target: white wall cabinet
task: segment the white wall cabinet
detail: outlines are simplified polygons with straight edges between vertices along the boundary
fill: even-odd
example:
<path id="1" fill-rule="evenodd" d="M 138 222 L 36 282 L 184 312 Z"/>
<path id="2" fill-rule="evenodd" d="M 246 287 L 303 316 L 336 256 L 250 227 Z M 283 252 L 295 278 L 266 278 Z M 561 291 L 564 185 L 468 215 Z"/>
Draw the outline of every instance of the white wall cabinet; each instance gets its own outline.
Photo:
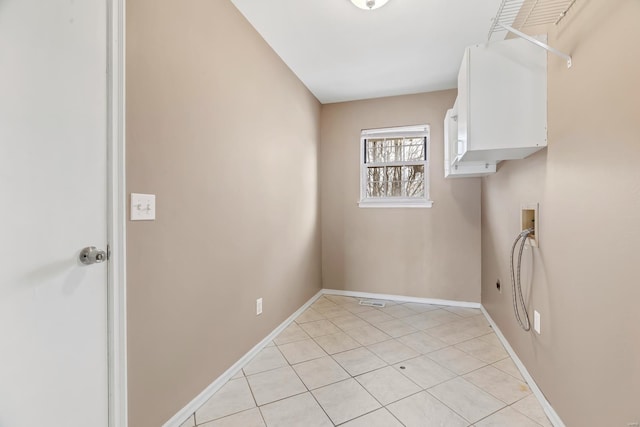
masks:
<path id="1" fill-rule="evenodd" d="M 503 41 L 466 47 L 458 78 L 457 119 L 457 161 L 462 162 L 495 162 L 512 159 L 521 159 L 547 146 L 547 54 L 545 50 L 523 39 L 511 39 Z"/>
<path id="2" fill-rule="evenodd" d="M 454 108 L 448 110 L 445 116 L 444 123 L 444 174 L 445 178 L 461 178 L 480 177 L 496 172 L 496 161 L 475 161 L 467 162 L 461 161 L 461 157 L 459 151 L 457 112 L 457 102 Z"/>

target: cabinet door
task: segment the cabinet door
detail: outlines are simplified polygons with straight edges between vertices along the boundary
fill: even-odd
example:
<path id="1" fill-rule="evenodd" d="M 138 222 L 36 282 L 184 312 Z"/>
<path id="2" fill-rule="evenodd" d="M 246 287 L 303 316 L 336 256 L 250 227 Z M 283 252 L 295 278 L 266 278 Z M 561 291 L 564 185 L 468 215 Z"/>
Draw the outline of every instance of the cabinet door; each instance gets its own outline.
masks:
<path id="1" fill-rule="evenodd" d="M 452 109 L 448 109 L 444 119 L 444 174 L 445 178 L 449 176 L 451 169 L 452 158 L 455 158 L 455 153 L 452 149 L 452 145 L 454 137 L 457 141 L 457 124 L 456 127 L 455 133 L 452 132 L 452 123 L 456 124 L 453 118 L 454 113 Z"/>
<path id="2" fill-rule="evenodd" d="M 467 48 L 459 75 L 459 124 L 463 150 L 461 159 L 466 162 L 475 161 L 496 161 L 522 158 L 546 146 L 546 51 L 523 39 L 511 39 L 472 47 Z"/>
<path id="3" fill-rule="evenodd" d="M 465 154 L 468 148 L 469 109 L 469 99 L 470 93 L 469 77 L 470 49 L 466 47 L 464 54 L 458 77 L 458 86 L 457 113 L 458 119 L 457 124 L 458 128 L 455 154 L 453 157 L 459 158 Z"/>

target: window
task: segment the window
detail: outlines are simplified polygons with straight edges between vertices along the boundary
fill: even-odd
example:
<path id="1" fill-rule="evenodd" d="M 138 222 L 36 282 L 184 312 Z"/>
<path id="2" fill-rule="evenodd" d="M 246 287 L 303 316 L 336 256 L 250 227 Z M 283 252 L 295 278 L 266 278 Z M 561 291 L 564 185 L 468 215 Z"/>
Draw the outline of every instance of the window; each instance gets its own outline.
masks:
<path id="1" fill-rule="evenodd" d="M 360 207 L 431 207 L 433 202 L 429 200 L 428 171 L 429 129 L 428 125 L 363 130 L 361 136 L 361 184 Z"/>

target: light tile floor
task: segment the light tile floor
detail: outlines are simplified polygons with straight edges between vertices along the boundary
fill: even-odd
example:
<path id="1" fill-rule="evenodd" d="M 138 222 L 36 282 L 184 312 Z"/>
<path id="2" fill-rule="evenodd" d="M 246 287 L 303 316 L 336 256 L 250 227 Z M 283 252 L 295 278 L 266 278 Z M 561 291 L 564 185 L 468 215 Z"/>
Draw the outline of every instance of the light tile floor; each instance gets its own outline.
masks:
<path id="1" fill-rule="evenodd" d="M 325 295 L 315 302 L 184 423 L 183 427 L 203 426 L 208 427 L 393 427 L 466 426 L 483 427 L 551 427 L 550 422 L 481 312 L 476 309 L 387 301 L 384 308 L 361 306 L 357 298 Z"/>

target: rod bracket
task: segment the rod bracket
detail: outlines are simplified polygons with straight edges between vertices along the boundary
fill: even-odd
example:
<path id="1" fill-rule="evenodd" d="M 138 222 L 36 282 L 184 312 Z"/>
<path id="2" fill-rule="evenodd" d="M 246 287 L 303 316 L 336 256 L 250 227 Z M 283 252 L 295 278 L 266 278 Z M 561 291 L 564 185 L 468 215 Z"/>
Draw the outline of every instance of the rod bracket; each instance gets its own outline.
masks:
<path id="1" fill-rule="evenodd" d="M 514 34 L 519 37 L 524 39 L 546 50 L 551 53 L 556 55 L 566 60 L 567 64 L 567 68 L 572 68 L 572 58 L 571 56 L 552 47 L 547 44 L 536 39 L 510 26 L 501 23 L 497 23 L 497 27 L 498 26 Z"/>

